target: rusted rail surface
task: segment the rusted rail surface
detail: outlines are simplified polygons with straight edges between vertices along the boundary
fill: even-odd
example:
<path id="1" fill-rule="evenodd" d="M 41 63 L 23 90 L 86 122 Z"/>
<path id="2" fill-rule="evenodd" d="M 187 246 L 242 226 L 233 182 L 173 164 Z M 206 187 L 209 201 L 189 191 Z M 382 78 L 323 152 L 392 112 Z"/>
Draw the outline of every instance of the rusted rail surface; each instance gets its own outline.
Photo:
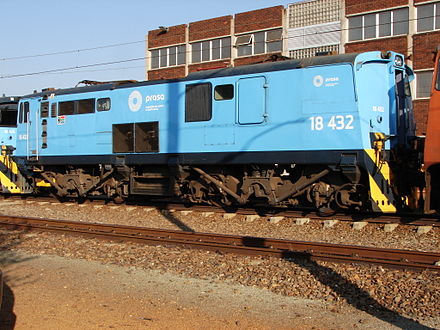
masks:
<path id="1" fill-rule="evenodd" d="M 153 245 L 177 246 L 248 255 L 261 255 L 293 259 L 299 257 L 317 260 L 324 260 L 334 262 L 359 263 L 371 263 L 386 266 L 412 269 L 440 271 L 440 253 L 366 247 L 325 243 L 308 242 L 256 237 L 205 233 L 200 233 L 129 226 L 100 224 L 83 222 L 17 217 L 0 215 L 0 225 L 12 229 L 36 230 L 58 232 L 123 241 L 133 241 Z"/>

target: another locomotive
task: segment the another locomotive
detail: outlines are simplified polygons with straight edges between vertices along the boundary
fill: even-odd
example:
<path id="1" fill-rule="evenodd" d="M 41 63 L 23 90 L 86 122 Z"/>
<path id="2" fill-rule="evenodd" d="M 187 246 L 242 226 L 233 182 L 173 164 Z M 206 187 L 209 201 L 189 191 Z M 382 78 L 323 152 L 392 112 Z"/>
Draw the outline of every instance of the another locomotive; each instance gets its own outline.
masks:
<path id="1" fill-rule="evenodd" d="M 68 89 L 50 90 L 21 97 L 19 105 L 16 139 L 4 144 L 3 157 L 19 167 L 15 174 L 5 165 L 1 181 L 4 191 L 27 193 L 51 192 L 60 197 L 92 198 L 99 196 L 120 200 L 136 197 L 171 196 L 195 202 L 229 205 L 254 203 L 270 205 L 312 207 L 319 209 L 353 209 L 392 212 L 406 208 L 413 199 L 414 184 L 407 179 L 418 175 L 418 166 L 413 147 L 415 132 L 409 83 L 413 76 L 402 55 L 395 53 L 368 52 L 259 64 L 193 73 L 183 79 L 126 83 L 112 83 Z M 15 190 L 8 189 L 4 176 L 15 185 Z"/>
<path id="2" fill-rule="evenodd" d="M 440 211 L 440 46 L 436 49 L 435 67 L 431 87 L 431 96 L 428 114 L 428 120 L 426 141 L 425 145 L 424 162 L 426 177 L 426 189 L 425 212 L 428 213 L 436 211 Z"/>

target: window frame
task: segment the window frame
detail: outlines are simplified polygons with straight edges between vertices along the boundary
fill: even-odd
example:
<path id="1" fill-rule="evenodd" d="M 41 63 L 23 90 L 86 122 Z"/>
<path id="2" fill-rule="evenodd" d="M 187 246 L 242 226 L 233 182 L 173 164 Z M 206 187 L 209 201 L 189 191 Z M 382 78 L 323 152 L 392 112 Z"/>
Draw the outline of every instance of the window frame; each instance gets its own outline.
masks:
<path id="1" fill-rule="evenodd" d="M 235 95 L 234 84 L 224 84 L 220 85 L 216 85 L 214 88 L 214 100 L 217 101 L 223 101 L 230 100 L 234 99 Z M 228 97 L 217 97 L 221 95 L 223 94 L 218 92 L 219 88 L 225 88 L 227 87 L 232 89 L 232 96 Z"/>
<path id="2" fill-rule="evenodd" d="M 226 36 L 226 37 L 212 39 L 200 41 L 193 42 L 189 45 L 191 45 L 191 64 L 194 64 L 206 62 L 227 59 L 231 58 L 231 37 Z M 204 60 L 204 50 L 203 46 L 208 44 L 208 58 Z M 214 49 L 219 49 L 219 57 L 214 57 Z M 219 46 L 213 44 L 219 42 Z M 228 49 L 227 53 L 223 50 Z"/>
<path id="3" fill-rule="evenodd" d="M 366 14 L 356 15 L 348 17 L 348 42 L 355 42 L 359 41 L 386 38 L 408 34 L 409 30 L 409 7 L 402 7 L 389 10 L 385 10 Z M 399 11 L 406 12 L 406 20 L 397 20 Z M 366 19 L 370 17 L 374 18 L 374 26 L 366 24 Z M 400 29 L 400 24 L 406 24 L 406 31 L 399 33 L 395 31 Z M 381 26 L 386 27 L 389 23 L 389 35 L 383 33 Z M 386 13 L 390 13 L 390 22 L 383 23 Z M 355 25 L 355 19 L 360 19 L 360 25 Z M 374 36 L 370 36 L 372 31 L 374 31 Z M 367 37 L 366 34 L 369 31 L 370 33 Z M 357 35 L 353 33 L 357 31 Z M 360 31 L 360 37 L 358 38 L 359 33 Z"/>
<path id="4" fill-rule="evenodd" d="M 96 101 L 96 110 L 99 112 L 103 112 L 110 111 L 111 109 L 111 98 L 109 97 L 105 97 L 101 98 L 97 98 Z M 104 99 L 106 103 L 108 99 L 109 105 L 109 107 L 104 109 L 101 109 L 100 106 L 100 101 L 103 101 Z"/>
<path id="5" fill-rule="evenodd" d="M 416 12 L 417 10 L 416 17 L 416 29 L 417 33 L 421 33 L 425 32 L 430 31 L 440 30 L 440 2 L 431 2 L 433 3 L 428 3 L 417 5 L 416 6 Z M 432 25 L 427 29 L 419 29 L 419 23 L 424 19 L 432 19 Z M 419 17 L 419 10 L 422 8 L 426 8 L 430 6 L 432 6 L 432 9 L 428 16 L 424 17 L 423 18 Z"/>
<path id="6" fill-rule="evenodd" d="M 177 45 L 169 46 L 150 50 L 150 69 L 154 70 L 155 69 L 159 69 L 184 65 L 187 63 L 187 58 L 186 54 L 187 50 L 186 48 L 186 44 L 179 44 Z"/>
<path id="7" fill-rule="evenodd" d="M 283 28 L 276 28 L 274 29 L 264 30 L 260 31 L 256 31 L 252 33 L 248 33 L 236 36 L 234 46 L 237 50 L 237 57 L 242 57 L 258 55 L 271 53 L 282 52 L 283 48 Z M 277 44 L 280 43 L 279 49 L 273 50 L 269 50 L 271 45 Z M 260 33 L 264 33 L 264 41 L 257 41 L 258 37 Z M 250 49 L 250 54 L 244 53 L 240 54 L 240 49 Z M 272 37 L 268 38 L 269 34 L 275 34 L 275 32 L 281 35 L 277 38 Z M 256 44 L 261 42 L 263 45 L 262 49 Z M 240 41 L 246 37 L 250 37 L 248 40 Z"/>
<path id="8" fill-rule="evenodd" d="M 96 112 L 96 99 L 94 98 L 87 98 L 85 99 L 80 99 L 72 100 L 60 101 L 58 102 L 57 111 L 57 116 L 62 116 L 81 115 L 92 114 Z M 80 102 L 84 102 L 92 100 L 93 100 L 93 107 L 89 108 L 94 110 L 93 111 L 81 112 L 79 112 L 80 108 Z M 73 103 L 73 111 L 65 112 L 64 106 L 68 104 L 69 103 Z"/>
<path id="9" fill-rule="evenodd" d="M 17 105 L 11 105 L 4 105 L 0 106 L 0 127 L 17 127 L 18 116 L 18 112 L 19 110 Z M 6 118 L 10 120 L 7 120 L 7 123 L 4 123 L 5 119 Z"/>
<path id="10" fill-rule="evenodd" d="M 27 101 L 23 102 L 20 102 L 19 115 L 19 124 L 26 123 L 28 122 L 28 115 L 30 111 L 29 102 Z"/>
<path id="11" fill-rule="evenodd" d="M 433 76 L 433 69 L 429 70 L 416 71 L 415 74 L 415 78 L 416 83 L 415 90 L 415 99 L 427 99 L 430 97 L 432 86 L 431 87 Z M 429 87 L 423 91 L 422 92 L 427 96 L 420 96 L 420 89 L 419 91 L 420 85 L 420 74 L 428 74 L 426 73 L 430 73 L 429 79 L 423 80 L 424 83 L 429 84 Z"/>

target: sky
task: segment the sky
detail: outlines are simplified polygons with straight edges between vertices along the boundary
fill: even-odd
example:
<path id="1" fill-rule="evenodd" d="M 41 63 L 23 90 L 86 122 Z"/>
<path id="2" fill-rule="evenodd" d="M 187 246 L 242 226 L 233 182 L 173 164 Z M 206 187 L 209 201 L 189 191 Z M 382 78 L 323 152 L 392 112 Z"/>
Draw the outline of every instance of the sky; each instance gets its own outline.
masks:
<path id="1" fill-rule="evenodd" d="M 279 5 L 286 6 L 296 0 L 224 0 L 220 1 L 204 0 L 164 0 L 160 1 L 144 0 L 77 0 L 73 1 L 53 0 L 0 0 L 1 19 L 0 24 L 0 96 L 18 96 L 32 93 L 35 90 L 39 91 L 44 88 L 66 88 L 73 87 L 82 80 L 93 80 L 102 81 L 131 79 L 140 81 L 145 80 L 146 54 L 145 37 L 148 31 L 163 26 L 170 26 Z M 71 69 L 55 72 L 53 71 L 67 68 Z"/>

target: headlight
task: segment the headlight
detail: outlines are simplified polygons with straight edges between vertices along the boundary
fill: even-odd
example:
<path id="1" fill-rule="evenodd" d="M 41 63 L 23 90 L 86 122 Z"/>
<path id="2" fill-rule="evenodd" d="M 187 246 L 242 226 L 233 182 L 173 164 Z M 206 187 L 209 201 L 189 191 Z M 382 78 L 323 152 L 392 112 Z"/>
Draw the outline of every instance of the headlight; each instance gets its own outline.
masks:
<path id="1" fill-rule="evenodd" d="M 402 66 L 404 64 L 403 61 L 403 57 L 398 55 L 396 55 L 394 63 L 397 66 Z"/>

